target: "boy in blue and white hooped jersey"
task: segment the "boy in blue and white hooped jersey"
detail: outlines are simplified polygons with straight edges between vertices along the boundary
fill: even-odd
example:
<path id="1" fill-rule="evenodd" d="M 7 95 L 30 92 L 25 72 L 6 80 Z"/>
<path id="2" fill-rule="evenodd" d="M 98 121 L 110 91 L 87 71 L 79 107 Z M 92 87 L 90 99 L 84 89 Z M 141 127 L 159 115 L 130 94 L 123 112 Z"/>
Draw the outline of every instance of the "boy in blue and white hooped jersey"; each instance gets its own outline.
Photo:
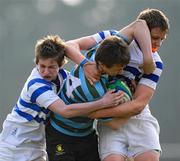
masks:
<path id="1" fill-rule="evenodd" d="M 73 40 L 71 42 L 75 46 L 77 50 L 73 50 L 73 52 L 79 52 L 78 49 L 82 49 L 82 46 L 87 49 L 91 47 L 86 54 L 86 57 L 77 68 L 75 68 L 67 78 L 60 93 L 60 97 L 68 104 L 74 103 L 85 102 L 99 99 L 105 93 L 106 89 L 106 84 L 108 81 L 106 76 L 110 75 L 114 76 L 122 72 L 124 67 L 129 61 L 129 53 L 127 44 L 132 41 L 135 35 L 143 49 L 144 53 L 144 59 L 150 68 L 149 71 L 145 68 L 146 72 L 152 71 L 153 65 L 153 61 L 149 61 L 149 55 L 151 55 L 150 36 L 148 28 L 144 21 L 135 21 L 127 27 L 123 29 L 123 36 L 120 34 L 116 37 L 116 32 L 112 30 L 113 31 L 102 32 L 94 35 Z M 51 115 L 50 122 L 46 127 L 46 139 L 48 156 L 50 160 L 63 161 L 69 161 L 73 160 L 80 161 L 99 161 L 97 137 L 93 128 L 93 120 L 83 116 L 81 117 L 66 118 L 61 115 L 55 113 Z M 97 70 L 100 74 L 100 80 L 93 85 L 88 81 L 88 75 L 85 75 L 82 65 L 83 65 L 84 69 L 89 65 L 94 67 L 94 70 Z M 110 36 L 99 44 L 98 37 L 99 38 L 103 35 Z M 93 70 L 89 71 L 93 73 Z M 141 30 L 143 32 L 138 32 Z"/>
<path id="2" fill-rule="evenodd" d="M 68 48 L 64 42 L 57 36 L 50 35 L 38 40 L 35 49 L 35 61 L 36 67 L 33 69 L 24 86 L 18 100 L 11 113 L 7 117 L 3 124 L 3 129 L 0 135 L 0 161 L 13 161 L 11 160 L 20 161 L 35 161 L 33 160 L 42 161 L 46 160 L 45 133 L 45 124 L 50 110 L 61 115 L 65 117 L 81 116 L 98 109 L 118 104 L 119 102 L 119 94 L 115 94 L 111 91 L 107 92 L 107 94 L 101 99 L 97 101 L 86 103 L 67 105 L 60 99 L 58 95 L 60 92 L 65 79 L 66 79 L 68 72 L 67 72 L 61 68 L 63 66 L 66 54 L 66 49 Z"/>
<path id="3" fill-rule="evenodd" d="M 151 35 L 152 53 L 153 59 L 156 65 L 156 69 L 151 74 L 145 74 L 140 66 L 143 64 L 143 54 L 142 49 L 137 40 L 134 40 L 129 46 L 131 58 L 129 64 L 124 68 L 124 72 L 116 77 L 122 78 L 135 85 L 134 91 L 134 95 L 132 101 L 127 102 L 123 104 L 119 105 L 115 108 L 107 109 L 98 111 L 91 115 L 92 118 L 110 117 L 114 117 L 116 118 L 105 125 L 109 124 L 109 127 L 105 126 L 102 124 L 98 124 L 99 140 L 99 150 L 100 156 L 102 161 L 109 161 L 113 160 L 124 161 L 127 157 L 134 158 L 135 161 L 159 161 L 161 150 L 159 139 L 159 133 L 160 131 L 158 122 L 156 118 L 151 114 L 150 109 L 148 104 L 150 101 L 154 93 L 163 69 L 163 63 L 157 51 L 159 49 L 169 30 L 169 20 L 162 11 L 155 9 L 145 9 L 139 14 L 138 19 L 145 20 L 148 26 Z M 102 33 L 99 33 L 99 37 L 96 41 L 101 41 L 105 38 Z M 113 131 L 110 127 L 117 129 Z"/>

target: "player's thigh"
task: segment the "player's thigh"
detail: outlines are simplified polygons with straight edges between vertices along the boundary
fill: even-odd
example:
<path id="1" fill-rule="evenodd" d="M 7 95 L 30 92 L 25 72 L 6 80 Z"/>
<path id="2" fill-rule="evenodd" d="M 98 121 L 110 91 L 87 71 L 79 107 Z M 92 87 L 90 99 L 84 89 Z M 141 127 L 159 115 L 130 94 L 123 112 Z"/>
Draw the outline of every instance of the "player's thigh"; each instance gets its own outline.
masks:
<path id="1" fill-rule="evenodd" d="M 134 161 L 159 161 L 160 154 L 158 152 L 154 151 L 148 151 L 146 152 L 136 156 L 134 159 Z"/>
<path id="2" fill-rule="evenodd" d="M 152 150 L 161 152 L 161 148 L 159 140 L 159 130 L 158 123 L 155 119 L 154 121 L 152 116 L 152 121 L 149 117 L 149 120 L 132 119 L 128 124 L 128 128 L 127 133 L 129 139 L 129 143 L 130 147 L 128 152 L 128 156 L 131 157 L 137 156 L 138 154 L 142 154 L 142 153 L 151 151 Z"/>
<path id="3" fill-rule="evenodd" d="M 105 158 L 101 161 L 126 161 L 126 158 L 124 156 L 116 154 L 111 154 L 109 155 Z"/>
<path id="4" fill-rule="evenodd" d="M 113 154 L 115 154 L 126 157 L 127 155 L 127 143 L 126 136 L 125 136 L 123 131 L 124 127 L 119 128 L 121 129 L 116 130 L 112 130 L 111 128 L 98 124 L 99 140 L 99 151 L 101 160 L 103 160 L 109 156 Z M 114 157 L 113 157 L 111 158 L 116 158 Z"/>

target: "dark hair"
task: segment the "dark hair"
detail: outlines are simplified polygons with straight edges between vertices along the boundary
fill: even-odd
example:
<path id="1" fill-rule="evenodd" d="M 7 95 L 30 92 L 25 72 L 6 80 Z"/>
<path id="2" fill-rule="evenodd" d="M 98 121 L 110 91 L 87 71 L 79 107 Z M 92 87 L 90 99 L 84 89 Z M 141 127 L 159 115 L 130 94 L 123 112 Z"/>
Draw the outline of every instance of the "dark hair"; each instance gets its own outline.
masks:
<path id="1" fill-rule="evenodd" d="M 111 36 L 102 41 L 98 49 L 97 50 L 95 57 L 95 61 L 98 63 L 99 62 L 103 63 L 106 67 L 110 68 L 114 65 L 116 64 L 120 64 L 123 65 L 123 66 L 128 64 L 130 60 L 130 55 L 129 51 L 128 46 L 122 39 L 116 36 Z"/>
<path id="2" fill-rule="evenodd" d="M 147 24 L 150 31 L 151 31 L 151 29 L 158 27 L 163 31 L 166 31 L 166 29 L 168 33 L 170 27 L 169 20 L 163 12 L 157 9 L 148 9 L 150 8 L 146 9 L 140 12 L 140 13 L 137 18 L 137 19 L 141 19 L 146 21 Z"/>
<path id="3" fill-rule="evenodd" d="M 45 37 L 42 37 L 44 38 L 38 40 L 35 47 L 35 58 L 34 60 L 37 65 L 39 61 L 39 59 L 43 59 L 54 58 L 57 62 L 60 68 L 63 65 L 65 57 L 66 52 L 65 51 L 65 44 L 64 42 L 59 36 L 55 35 L 49 35 Z"/>

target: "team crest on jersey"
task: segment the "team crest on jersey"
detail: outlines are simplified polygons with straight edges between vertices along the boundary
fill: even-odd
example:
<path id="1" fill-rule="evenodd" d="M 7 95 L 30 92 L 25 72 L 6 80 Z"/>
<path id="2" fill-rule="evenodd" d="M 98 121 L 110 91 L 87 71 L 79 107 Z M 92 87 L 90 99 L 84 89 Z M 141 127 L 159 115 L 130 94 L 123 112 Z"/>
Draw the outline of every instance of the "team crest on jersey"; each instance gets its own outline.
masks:
<path id="1" fill-rule="evenodd" d="M 56 145 L 56 155 L 63 155 L 65 152 L 61 144 L 57 144 L 59 145 Z"/>

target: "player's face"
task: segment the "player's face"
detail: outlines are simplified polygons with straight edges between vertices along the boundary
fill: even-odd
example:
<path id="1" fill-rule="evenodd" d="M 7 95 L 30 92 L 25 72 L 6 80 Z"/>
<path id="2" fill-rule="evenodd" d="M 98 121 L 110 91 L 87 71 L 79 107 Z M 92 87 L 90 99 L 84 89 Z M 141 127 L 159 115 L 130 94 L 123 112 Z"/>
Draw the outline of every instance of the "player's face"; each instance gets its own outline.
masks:
<path id="1" fill-rule="evenodd" d="M 100 63 L 99 62 L 98 68 L 101 73 L 102 74 L 106 74 L 111 76 L 115 76 L 122 73 L 123 71 L 124 66 L 120 64 L 116 64 L 114 65 L 110 68 L 109 68 L 104 65 Z"/>
<path id="2" fill-rule="evenodd" d="M 37 65 L 38 70 L 41 76 L 46 80 L 50 81 L 55 80 L 58 74 L 59 68 L 57 61 L 53 60 L 55 59 L 49 58 L 47 59 L 39 59 L 39 61 Z"/>
<path id="3" fill-rule="evenodd" d="M 154 52 L 158 50 L 159 50 L 159 49 L 163 42 L 166 38 L 167 33 L 166 29 L 165 31 L 163 31 L 158 27 L 151 29 L 151 33 L 150 31 L 151 36 L 152 48 L 152 52 Z"/>

